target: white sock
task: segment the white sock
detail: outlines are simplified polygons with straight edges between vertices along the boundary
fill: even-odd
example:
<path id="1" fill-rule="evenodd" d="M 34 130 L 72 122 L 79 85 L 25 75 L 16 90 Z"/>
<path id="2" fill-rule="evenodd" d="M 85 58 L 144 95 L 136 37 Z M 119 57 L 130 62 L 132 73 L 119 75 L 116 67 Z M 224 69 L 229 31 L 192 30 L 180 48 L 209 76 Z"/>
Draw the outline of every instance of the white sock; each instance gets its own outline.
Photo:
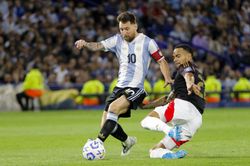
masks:
<path id="1" fill-rule="evenodd" d="M 146 129 L 157 131 L 163 131 L 165 134 L 169 134 L 168 133 L 172 128 L 170 127 L 165 123 L 158 118 L 149 116 L 145 117 L 141 122 L 141 126 Z"/>
<path id="2" fill-rule="evenodd" d="M 173 152 L 167 149 L 159 148 L 155 149 L 151 149 L 150 152 L 150 158 L 162 158 L 163 155 L 167 153 L 171 153 Z"/>
<path id="3" fill-rule="evenodd" d="M 110 112 L 107 113 L 107 115 L 106 119 L 108 120 L 108 119 L 112 120 L 116 122 L 118 121 L 118 115 L 110 111 Z"/>

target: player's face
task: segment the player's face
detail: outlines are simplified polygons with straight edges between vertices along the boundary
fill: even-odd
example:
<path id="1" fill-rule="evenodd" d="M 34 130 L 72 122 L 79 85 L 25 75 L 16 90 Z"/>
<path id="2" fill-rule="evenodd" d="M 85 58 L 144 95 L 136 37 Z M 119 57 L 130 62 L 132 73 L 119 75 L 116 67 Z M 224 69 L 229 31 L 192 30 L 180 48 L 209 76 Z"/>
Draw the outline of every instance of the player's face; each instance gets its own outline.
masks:
<path id="1" fill-rule="evenodd" d="M 124 23 L 120 22 L 119 23 L 119 29 L 121 34 L 124 39 L 125 40 L 129 42 L 131 41 L 135 38 L 137 31 L 137 24 L 132 24 L 129 22 Z"/>
<path id="2" fill-rule="evenodd" d="M 192 55 L 188 52 L 182 48 L 176 48 L 175 50 L 174 48 L 173 55 L 173 60 L 177 68 L 181 66 L 182 65 L 186 64 L 191 61 L 192 57 Z"/>

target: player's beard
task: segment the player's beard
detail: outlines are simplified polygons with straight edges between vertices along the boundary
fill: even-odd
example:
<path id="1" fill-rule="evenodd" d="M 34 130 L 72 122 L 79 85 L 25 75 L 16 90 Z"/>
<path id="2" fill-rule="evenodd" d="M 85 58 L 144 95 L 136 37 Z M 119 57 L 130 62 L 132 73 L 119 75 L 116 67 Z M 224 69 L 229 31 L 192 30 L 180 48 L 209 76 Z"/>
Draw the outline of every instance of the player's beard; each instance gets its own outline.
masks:
<path id="1" fill-rule="evenodd" d="M 131 35 L 129 36 L 130 35 L 124 36 L 123 35 L 124 40 L 127 40 L 125 41 L 129 42 L 133 41 L 136 36 L 136 34 Z"/>
<path id="2" fill-rule="evenodd" d="M 131 42 L 133 39 L 134 38 L 127 36 L 122 37 L 124 38 L 124 40 L 128 41 L 126 42 Z"/>

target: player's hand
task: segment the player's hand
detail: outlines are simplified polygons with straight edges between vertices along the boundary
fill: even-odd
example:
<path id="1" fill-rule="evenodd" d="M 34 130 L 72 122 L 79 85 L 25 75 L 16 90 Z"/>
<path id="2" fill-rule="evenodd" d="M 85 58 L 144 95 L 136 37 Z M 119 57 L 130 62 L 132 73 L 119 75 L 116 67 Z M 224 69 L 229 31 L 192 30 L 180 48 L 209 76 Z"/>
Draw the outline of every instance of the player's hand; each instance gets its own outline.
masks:
<path id="1" fill-rule="evenodd" d="M 75 43 L 75 47 L 78 49 L 81 49 L 86 46 L 87 42 L 85 40 L 79 39 L 81 40 L 77 40 Z"/>
<path id="2" fill-rule="evenodd" d="M 173 84 L 174 80 L 173 80 L 170 78 L 166 80 L 165 79 L 164 88 L 168 86 L 169 85 Z"/>
<path id="3" fill-rule="evenodd" d="M 187 62 L 183 64 L 184 69 L 185 68 L 189 66 L 189 62 Z"/>
<path id="4" fill-rule="evenodd" d="M 145 109 L 145 105 L 147 104 L 141 103 L 139 106 L 140 109 Z"/>
<path id="5" fill-rule="evenodd" d="M 145 104 L 147 103 L 141 103 L 139 106 L 140 109 L 150 109 L 155 107 L 150 107 L 152 106 L 148 107 L 149 105 L 149 103 Z"/>
<path id="6" fill-rule="evenodd" d="M 193 92 L 197 95 L 199 95 L 200 91 L 201 90 L 199 86 L 195 84 L 193 84 L 187 89 L 188 91 L 188 95 L 189 95 Z"/>

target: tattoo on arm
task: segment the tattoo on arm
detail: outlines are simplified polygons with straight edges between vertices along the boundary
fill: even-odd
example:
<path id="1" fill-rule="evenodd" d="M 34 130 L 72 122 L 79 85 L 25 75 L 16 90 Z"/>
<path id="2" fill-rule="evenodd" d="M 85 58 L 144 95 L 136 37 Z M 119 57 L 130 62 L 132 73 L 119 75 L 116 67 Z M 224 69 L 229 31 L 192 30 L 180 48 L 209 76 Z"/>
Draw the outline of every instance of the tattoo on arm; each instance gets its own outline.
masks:
<path id="1" fill-rule="evenodd" d="M 184 77 L 185 79 L 187 88 L 191 88 L 192 84 L 194 84 L 194 77 L 193 73 L 185 73 Z"/>
<path id="2" fill-rule="evenodd" d="M 92 51 L 104 50 L 104 47 L 102 43 L 100 42 L 88 42 L 87 44 L 86 42 L 86 47 Z"/>
<path id="3" fill-rule="evenodd" d="M 165 59 L 162 59 L 159 61 L 158 62 L 160 66 L 160 69 L 163 75 L 165 80 L 171 80 L 171 76 L 168 63 L 167 62 Z"/>
<path id="4" fill-rule="evenodd" d="M 164 105 L 165 101 L 166 103 L 167 96 L 163 96 L 165 97 L 162 97 L 151 102 L 142 106 L 142 109 L 150 109 L 155 108 L 155 107 Z"/>
<path id="5" fill-rule="evenodd" d="M 175 96 L 174 91 L 171 91 L 168 96 L 164 96 L 151 102 L 147 104 L 142 106 L 143 109 L 151 109 L 156 107 L 165 105 L 169 103 L 169 102 L 175 98 Z"/>

